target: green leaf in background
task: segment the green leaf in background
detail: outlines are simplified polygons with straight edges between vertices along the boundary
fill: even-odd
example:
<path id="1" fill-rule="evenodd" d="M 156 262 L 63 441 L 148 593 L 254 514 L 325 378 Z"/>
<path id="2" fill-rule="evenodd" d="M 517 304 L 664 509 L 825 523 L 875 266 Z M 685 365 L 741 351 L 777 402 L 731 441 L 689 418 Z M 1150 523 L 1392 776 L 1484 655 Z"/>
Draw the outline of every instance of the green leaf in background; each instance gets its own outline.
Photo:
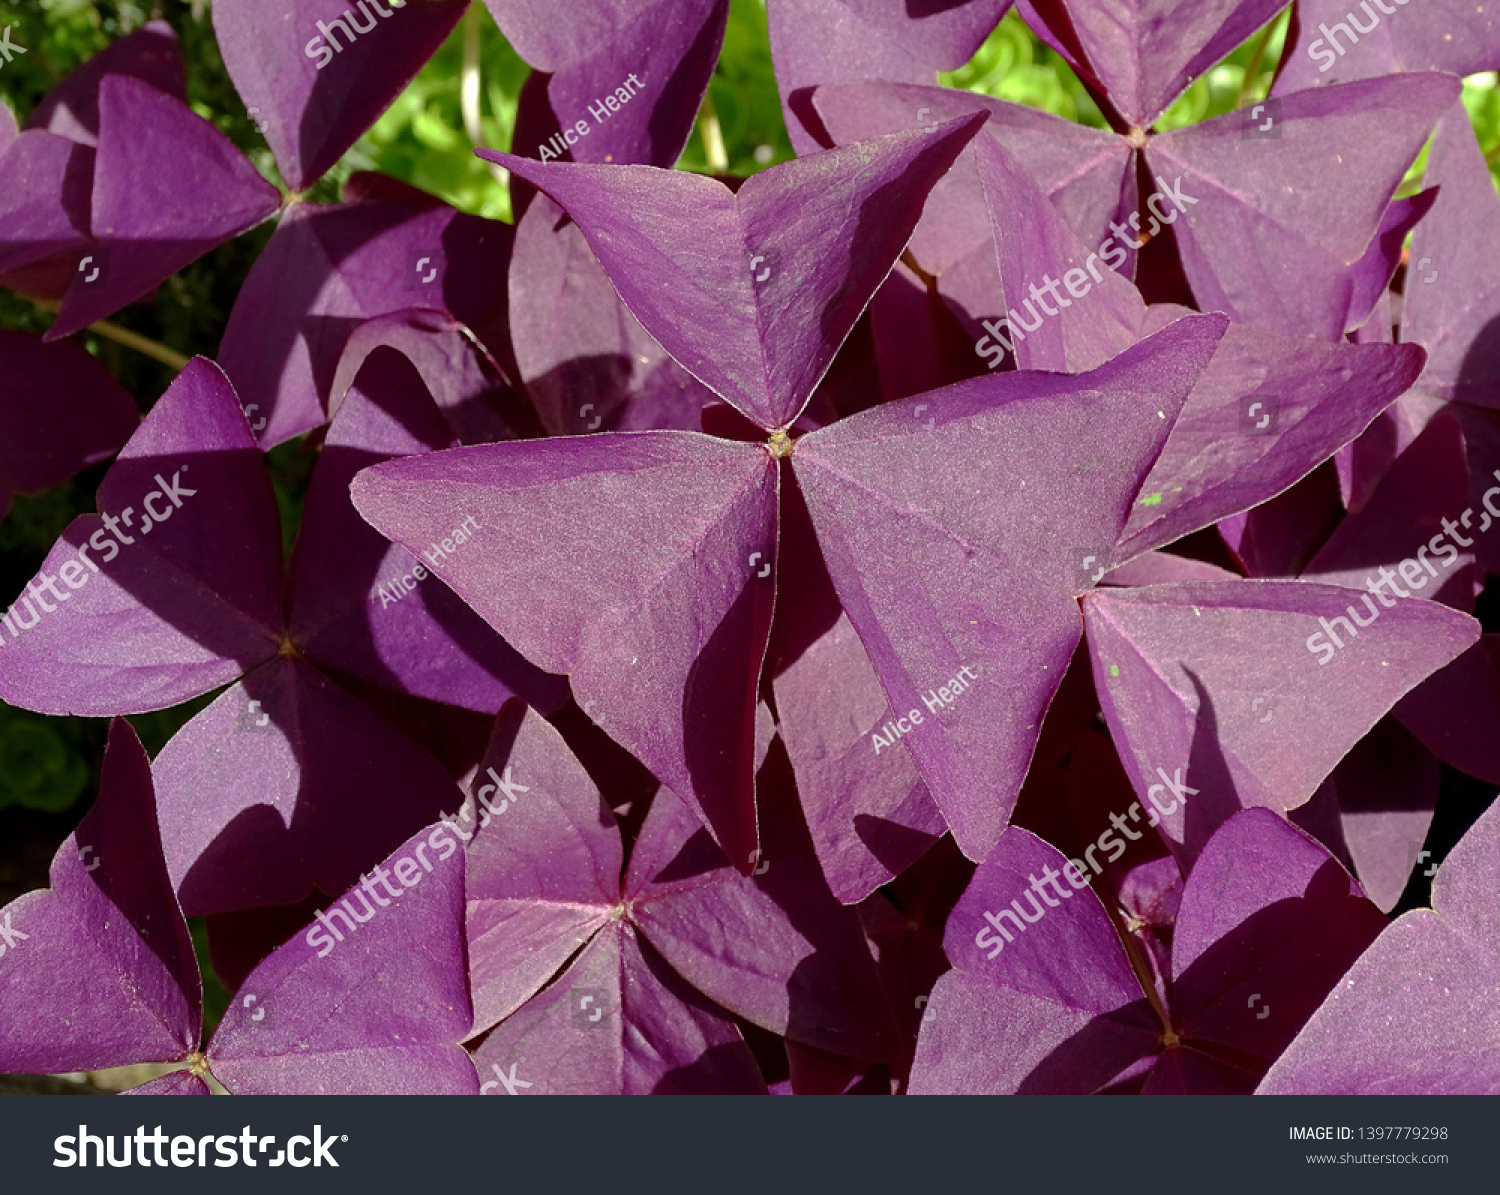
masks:
<path id="1" fill-rule="evenodd" d="M 67 742 L 63 736 L 68 728 L 66 720 L 44 718 L 0 704 L 0 807 L 13 804 L 48 813 L 62 812 L 71 806 L 89 785 L 92 770 L 78 752 L 78 744 Z"/>
<path id="2" fill-rule="evenodd" d="M 227 1009 L 231 997 L 217 977 L 212 965 L 206 917 L 189 918 L 189 928 L 197 962 L 203 979 L 204 1017 L 202 1040 L 207 1041 L 213 1034 Z"/>
<path id="3" fill-rule="evenodd" d="M 1075 73 L 1055 51 L 1041 43 L 1013 8 L 975 54 L 971 61 L 957 71 L 939 74 L 940 84 L 1038 108 L 1067 119 L 1097 128 L 1108 127 L 1099 109 Z"/>

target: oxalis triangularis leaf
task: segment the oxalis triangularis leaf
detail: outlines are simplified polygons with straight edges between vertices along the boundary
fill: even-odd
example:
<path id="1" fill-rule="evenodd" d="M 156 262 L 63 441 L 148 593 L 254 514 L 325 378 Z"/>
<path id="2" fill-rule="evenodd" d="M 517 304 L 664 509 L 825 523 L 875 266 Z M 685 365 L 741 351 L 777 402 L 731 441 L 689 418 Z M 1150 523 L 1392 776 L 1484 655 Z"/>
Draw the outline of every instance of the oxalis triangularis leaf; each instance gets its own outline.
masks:
<path id="1" fill-rule="evenodd" d="M 148 759 L 129 725 L 117 719 L 111 729 L 100 799 L 51 863 L 51 889 L 29 893 L 0 910 L 14 941 L 0 958 L 0 1071 L 61 1072 L 155 1062 L 186 1066 L 144 1086 L 139 1093 L 209 1094 L 204 1075 L 211 1075 L 232 1092 L 245 1094 L 350 1092 L 475 1093 L 479 1087 L 472 1062 L 459 1044 L 472 1021 L 462 939 L 464 868 L 459 844 L 440 827 L 419 832 L 393 859 L 444 836 L 451 849 L 423 858 L 432 865 L 383 909 L 368 930 L 318 953 L 299 934 L 254 969 L 206 1047 L 201 1037 L 202 985 L 185 919 L 175 898 L 160 843 Z"/>
<path id="2" fill-rule="evenodd" d="M 684 366 L 772 433 L 771 455 L 790 455 L 790 471 L 806 500 L 834 586 L 873 660 L 897 716 L 956 678 L 987 678 L 908 746 L 961 846 L 974 857 L 988 853 L 1020 785 L 1043 713 L 1078 640 L 1074 596 L 1092 585 L 1114 558 L 1130 502 L 1224 328 L 1206 320 L 1194 339 L 1193 319 L 1117 357 L 1095 377 L 1043 380 L 1036 374 L 976 381 L 922 397 L 932 428 L 910 419 L 917 399 L 891 404 L 802 438 L 791 451 L 779 425 L 796 418 L 799 406 L 774 402 L 771 378 L 787 369 L 785 322 L 798 312 L 777 290 L 777 264 L 803 304 L 818 291 L 788 269 L 787 232 L 808 222 L 789 220 L 754 243 L 760 189 L 748 184 L 734 201 L 723 194 L 724 224 L 741 212 L 745 227 L 715 264 L 722 286 L 764 311 L 752 324 L 749 311 L 727 330 L 723 305 L 682 268 L 699 261 L 683 243 L 685 192 L 706 186 L 643 170 L 536 165 L 505 158 L 568 209 L 636 316 Z M 484 465 L 510 472 L 500 489 L 518 488 L 513 460 L 543 465 L 598 475 L 599 465 L 582 463 L 598 448 L 549 445 L 477 450 L 452 463 L 412 462 L 356 481 L 356 503 L 388 535 L 416 543 L 442 515 L 440 503 L 478 500 Z M 925 574 L 935 595 L 945 553 L 961 552 L 964 568 L 948 571 L 947 582 L 985 567 L 979 545 L 1026 570 L 990 580 L 1015 592 L 1031 591 L 1029 626 L 983 602 L 980 593 L 945 595 L 911 612 L 911 581 Z M 972 476 L 931 469 L 931 459 L 957 459 L 939 447 L 944 438 L 982 444 L 981 411 L 1006 442 L 1046 423 L 1053 440 L 1034 434 L 1037 456 L 1027 460 L 1007 443 L 1012 481 L 979 499 Z M 693 776 L 683 712 L 675 709 L 646 726 L 615 713 L 616 734 L 662 776 Z M 737 839 L 720 790 L 707 798 L 698 781 L 700 807 L 733 858 L 750 858 L 748 767 L 740 763 Z M 1114 461 L 1103 464 L 1102 424 L 1089 410 L 1114 388 L 1116 406 L 1137 411 L 1137 472 L 1119 466 L 1130 459 L 1114 435 Z M 552 642 L 545 667 L 571 671 L 579 701 L 608 715 L 624 693 L 593 687 L 592 658 L 579 669 L 579 647 Z M 763 560 L 771 478 L 764 456 L 739 452 L 761 477 L 758 525 L 737 544 L 745 560 Z M 455 587 L 526 653 L 538 629 L 519 630 L 516 613 L 496 610 L 453 573 Z M 1077 481 L 1059 484 L 1058 443 L 1093 448 L 1071 472 L 1091 474 L 1089 506 L 1079 512 Z M 753 693 L 759 650 L 741 655 L 740 687 Z M 674 281 L 663 290 L 643 286 L 645 261 Z M 899 518 L 894 511 L 931 512 L 946 532 L 935 535 L 924 520 Z M 701 626 L 681 641 L 707 644 L 724 629 Z M 1046 615 L 1039 580 L 1049 574 L 1057 597 Z M 796 164 L 803 171 L 851 151 L 831 151 Z M 760 259 L 751 280 L 734 273 L 745 259 Z M 871 144 L 911 142 L 922 135 L 908 131 Z M 562 478 L 533 472 L 527 491 Z M 1096 545 L 1099 567 L 1088 569 L 1082 545 Z M 1313 456 L 1264 494 L 1273 492 L 1318 459 Z M 738 596 L 753 591 L 746 580 L 729 575 Z M 683 654 L 684 685 L 699 661 Z M 786 167 L 761 175 L 760 183 L 791 174 Z M 525 507 L 495 517 L 513 525 Z M 612 467 L 602 477 L 617 485 L 621 470 Z M 1005 407 L 1003 399 L 1025 395 L 1029 401 Z M 414 503 L 423 500 L 436 509 L 417 514 Z M 1059 524 L 1074 528 L 1061 540 L 1053 531 Z M 571 604 L 577 595 L 558 593 L 552 600 Z M 1017 658 L 1018 639 L 1030 649 Z"/>
<path id="3" fill-rule="evenodd" d="M 131 438 L 99 487 L 100 514 L 79 516 L 54 546 L 32 586 L 8 615 L 0 658 L 0 694 L 14 704 L 43 711 L 111 715 L 161 708 L 230 685 L 178 733 L 156 761 L 168 865 L 184 907 L 194 916 L 300 901 L 316 886 L 330 896 L 460 797 L 451 779 L 430 755 L 334 680 L 342 674 L 491 714 L 518 688 L 548 711 L 564 700 L 561 684 L 522 661 L 448 593 L 403 588 L 419 560 L 387 543 L 357 518 L 348 500 L 348 478 L 370 461 L 453 444 L 457 438 L 408 361 L 382 348 L 354 379 L 313 474 L 294 559 L 283 567 L 279 521 L 267 468 L 233 389 L 218 367 L 202 359 L 190 363 Z M 217 782 L 227 766 L 243 777 L 239 786 Z M 57 586 L 70 575 L 77 590 Z"/>
<path id="4" fill-rule="evenodd" d="M 567 539 L 497 550 L 484 538 L 464 558 L 441 562 L 438 573 L 524 653 L 549 671 L 569 672 L 577 700 L 675 790 L 696 804 L 729 856 L 747 871 L 756 848 L 749 727 L 770 620 L 782 457 L 805 495 L 840 595 L 873 652 L 895 709 L 915 708 L 919 691 L 944 685 L 967 666 L 987 679 L 951 718 L 936 725 L 920 761 L 965 849 L 981 853 L 1004 825 L 1008 796 L 1019 787 L 1037 725 L 1076 641 L 1078 564 L 1050 530 L 1077 496 L 1045 486 L 975 494 L 969 475 L 934 475 L 927 462 L 950 445 L 1004 444 L 1040 480 L 1053 452 L 1040 437 L 1016 448 L 1029 426 L 1070 419 L 1070 442 L 1091 441 L 1104 501 L 1080 514 L 1077 541 L 1113 545 L 1140 480 L 1225 324 L 1217 318 L 1191 318 L 1118 358 L 1083 386 L 1065 378 L 990 379 L 943 393 L 934 433 L 910 417 L 911 403 L 890 405 L 794 441 L 787 432 L 841 338 L 905 241 L 922 189 L 906 181 L 906 225 L 898 227 L 894 194 L 851 223 L 818 228 L 817 209 L 842 214 L 878 188 L 891 192 L 941 154 L 945 166 L 978 122 L 954 129 L 898 135 L 769 170 L 732 197 L 715 184 L 642 168 L 543 166 L 505 159 L 567 205 L 642 324 L 688 369 L 760 424 L 766 442 L 753 446 L 690 433 L 653 433 L 493 446 L 375 468 L 355 480 L 355 503 L 376 526 L 402 543 L 424 543 L 459 503 L 486 510 L 484 521 L 518 531 L 553 511 L 610 558 L 583 578 Z M 914 566 L 934 578 L 943 570 L 967 592 L 924 607 L 926 628 L 905 610 Z M 1104 462 L 1103 424 L 1089 413 L 1112 404 L 1151 414 L 1133 421 L 1127 450 Z M 705 258 L 684 206 L 713 194 L 723 243 Z M 985 589 L 1021 586 L 1030 623 L 1007 611 L 977 608 Z M 639 286 L 625 271 L 645 260 L 666 272 L 667 288 Z M 675 678 L 665 689 L 642 689 L 646 659 Z M 933 510 L 933 519 L 891 517 L 890 509 Z M 854 160 L 865 169 L 831 177 Z"/>
<path id="5" fill-rule="evenodd" d="M 557 732 L 517 702 L 500 712 L 482 773 L 501 782 L 477 789 L 467 826 L 481 824 L 468 844 L 469 948 L 476 1003 L 476 1031 L 494 1027 L 475 1053 L 485 1080 L 515 1076 L 549 1092 L 763 1091 L 765 1087 L 731 1014 L 799 1042 L 850 1057 L 884 1059 L 896 1050 L 895 1028 L 855 913 L 834 901 L 806 839 L 789 792 L 773 802 L 764 855 L 750 877 L 740 875 L 690 810 L 667 788 L 657 792 L 627 855 L 615 817 Z"/>
<path id="6" fill-rule="evenodd" d="M 1176 1094 L 1249 1093 L 1300 1026 L 1321 992 L 1327 992 L 1381 929 L 1382 917 L 1347 873 L 1318 843 L 1265 810 L 1245 810 L 1219 828 L 1188 874 L 1166 954 L 1146 948 L 1161 929 L 1145 924 L 1120 925 L 1091 888 L 1087 861 L 1074 862 L 1024 829 L 1008 829 L 949 918 L 944 948 L 956 968 L 937 981 L 913 1066 L 912 1092 L 1021 1093 L 1032 1091 Z"/>

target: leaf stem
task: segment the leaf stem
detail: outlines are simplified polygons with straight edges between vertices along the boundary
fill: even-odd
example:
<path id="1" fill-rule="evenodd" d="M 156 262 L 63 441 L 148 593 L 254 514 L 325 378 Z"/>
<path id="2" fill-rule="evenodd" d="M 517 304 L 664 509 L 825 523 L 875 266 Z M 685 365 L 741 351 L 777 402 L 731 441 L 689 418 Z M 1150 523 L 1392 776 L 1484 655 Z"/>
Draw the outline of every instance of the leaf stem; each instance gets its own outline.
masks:
<path id="1" fill-rule="evenodd" d="M 463 125 L 472 145 L 477 149 L 485 146 L 481 115 L 481 39 L 484 8 L 478 4 L 471 4 L 464 17 L 460 87 L 460 102 Z M 501 186 L 508 188 L 510 179 L 509 170 L 495 163 L 485 162 L 493 176 Z"/>
<path id="2" fill-rule="evenodd" d="M 1278 21 L 1274 19 L 1267 24 L 1254 46 L 1250 60 L 1245 69 L 1235 107 L 1243 107 L 1249 97 L 1252 85 L 1256 80 L 1270 40 Z"/>
<path id="3" fill-rule="evenodd" d="M 720 124 L 709 92 L 705 91 L 699 118 L 699 125 L 707 161 L 712 173 L 719 174 L 728 174 L 729 162 Z"/>
<path id="4" fill-rule="evenodd" d="M 89 325 L 88 330 L 152 358 L 180 373 L 189 363 L 189 358 L 156 341 L 106 320 L 100 320 Z M 55 315 L 60 309 L 60 302 L 27 295 L 23 296 L 34 305 Z"/>

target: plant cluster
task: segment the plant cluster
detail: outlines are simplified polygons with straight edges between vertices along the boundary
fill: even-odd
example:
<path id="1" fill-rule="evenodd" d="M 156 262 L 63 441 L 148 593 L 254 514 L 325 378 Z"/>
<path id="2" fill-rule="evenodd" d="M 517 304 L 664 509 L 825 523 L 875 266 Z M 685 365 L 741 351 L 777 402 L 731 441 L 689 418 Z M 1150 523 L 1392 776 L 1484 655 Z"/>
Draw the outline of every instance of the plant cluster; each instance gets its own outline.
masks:
<path id="1" fill-rule="evenodd" d="M 766 0 L 713 0 L 405 0 L 217 0 L 211 30 L 177 12 L 209 69 L 191 80 L 173 22 L 126 22 L 22 112 L 0 105 L 0 281 L 19 315 L 0 335 L 0 503 L 48 549 L 9 557 L 0 639 L 0 807 L 58 818 L 99 779 L 40 886 L 0 907 L 0 1072 L 41 1076 L 156 1063 L 142 1093 L 1025 1093 L 1471 1092 L 1500 1090 L 1500 630 L 1488 580 L 1500 567 L 1500 204 L 1474 122 L 1500 65 L 1500 17 L 1467 0 L 1346 6 L 1346 0 L 1170 0 L 1145 12 L 1110 0 Z M 213 350 L 186 355 L 131 325 L 166 296 L 188 312 L 158 336 Z M 169 383 L 154 392 L 120 353 L 144 353 Z"/>

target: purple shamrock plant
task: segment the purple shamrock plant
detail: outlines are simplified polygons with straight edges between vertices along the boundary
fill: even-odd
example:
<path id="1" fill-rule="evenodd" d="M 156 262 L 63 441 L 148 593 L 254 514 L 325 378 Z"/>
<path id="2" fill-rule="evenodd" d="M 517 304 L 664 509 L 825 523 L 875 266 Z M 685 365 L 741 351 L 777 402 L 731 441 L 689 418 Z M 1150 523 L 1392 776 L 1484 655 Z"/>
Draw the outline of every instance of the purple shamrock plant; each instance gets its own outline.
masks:
<path id="1" fill-rule="evenodd" d="M 202 983 L 185 919 L 175 897 L 159 839 L 148 759 L 133 731 L 120 719 L 112 725 L 100 800 L 53 858 L 50 890 L 29 893 L 0 910 L 7 945 L 0 962 L 0 1002 L 7 1027 L 0 1041 L 0 1070 L 58 1072 L 152 1062 L 183 1065 L 138 1089 L 138 1093 L 209 1094 L 209 1076 L 231 1092 L 248 1094 L 345 1092 L 474 1093 L 479 1089 L 473 1063 L 459 1044 L 472 1022 L 462 933 L 464 870 L 459 845 L 441 825 L 420 832 L 393 857 L 396 873 L 411 877 L 395 901 L 374 894 L 383 916 L 337 953 L 293 939 L 255 970 L 207 1045 L 202 1045 Z M 402 872 L 406 851 L 436 843 L 419 873 Z M 374 918 L 365 890 L 355 889 L 357 898 Z"/>
<path id="2" fill-rule="evenodd" d="M 0 329 L 0 877 L 10 877 L 12 778 L 48 774 L 46 718 L 109 718 L 98 795 L 79 815 L 51 815 L 40 868 L 0 905 L 0 1072 L 44 1076 L 151 1064 L 142 1093 L 1307 1093 L 1499 1091 L 1500 629 L 1489 576 L 1500 567 L 1499 300 L 1493 150 L 1468 115 L 1500 60 L 1497 18 L 1472 1 L 1186 0 L 768 0 L 580 0 L 219 0 L 211 28 L 249 123 L 206 104 L 167 21 L 143 24 L 0 120 L 0 285 L 28 300 L 26 331 Z M 937 81 L 1026 25 L 1098 110 L 1100 128 Z M 430 90 L 438 53 L 462 64 L 454 130 L 423 105 L 417 135 L 492 190 L 443 198 L 389 174 L 388 134 Z M 145 323 L 187 291 L 172 275 L 265 223 L 258 252 L 194 319 L 222 324 L 179 354 Z M 696 128 L 714 172 L 751 114 L 781 111 L 796 158 L 740 179 L 676 168 Z M 121 384 L 120 354 L 140 348 L 176 374 L 158 397 Z M 759 35 L 763 93 L 730 103 L 733 61 Z M 482 79 L 497 31 L 508 42 L 509 91 Z M 1252 53 L 1234 109 L 1216 94 Z"/>

